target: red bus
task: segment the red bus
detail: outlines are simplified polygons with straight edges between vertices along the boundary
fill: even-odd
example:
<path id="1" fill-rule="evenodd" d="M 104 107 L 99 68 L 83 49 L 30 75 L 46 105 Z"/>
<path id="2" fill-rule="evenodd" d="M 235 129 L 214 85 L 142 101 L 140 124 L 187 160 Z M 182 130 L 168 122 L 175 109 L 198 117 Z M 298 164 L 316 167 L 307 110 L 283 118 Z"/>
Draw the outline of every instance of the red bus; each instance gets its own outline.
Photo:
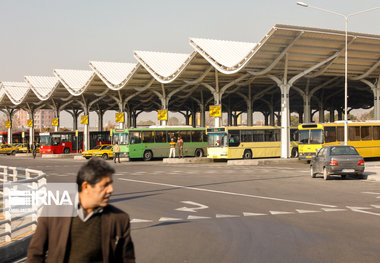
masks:
<path id="1" fill-rule="evenodd" d="M 22 132 L 18 131 L 19 132 L 12 132 L 12 142 L 13 144 L 18 143 L 25 143 L 29 144 L 29 131 L 25 131 L 24 133 L 25 137 L 23 139 L 22 136 Z M 0 132 L 0 144 L 7 144 L 8 140 L 8 132 Z M 35 132 L 35 138 L 34 138 L 37 143 L 39 142 L 39 132 Z"/>
<path id="2" fill-rule="evenodd" d="M 59 154 L 66 153 L 64 154 L 72 153 L 83 152 L 83 132 L 78 132 L 78 136 L 79 137 L 75 136 L 75 132 L 50 132 L 48 133 L 40 133 L 40 153 L 45 154 Z M 110 133 L 106 131 L 104 132 L 90 132 L 90 148 L 94 147 L 101 144 L 107 144 L 111 143 Z"/>

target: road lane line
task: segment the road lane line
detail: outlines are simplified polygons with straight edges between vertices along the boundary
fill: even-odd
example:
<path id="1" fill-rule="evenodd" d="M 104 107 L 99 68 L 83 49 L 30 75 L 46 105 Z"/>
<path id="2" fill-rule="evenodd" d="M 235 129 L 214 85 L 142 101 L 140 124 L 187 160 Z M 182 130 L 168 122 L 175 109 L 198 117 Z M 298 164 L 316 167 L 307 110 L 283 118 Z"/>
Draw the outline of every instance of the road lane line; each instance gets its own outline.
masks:
<path id="1" fill-rule="evenodd" d="M 276 201 L 292 203 L 305 204 L 315 206 L 329 207 L 333 208 L 337 206 L 331 205 L 323 204 L 307 202 L 294 200 L 283 199 L 270 197 L 253 195 L 222 191 L 216 190 L 185 186 L 169 184 L 160 183 L 145 181 L 131 179 L 121 178 L 117 178 L 120 180 L 133 182 L 140 183 L 156 185 L 165 186 L 169 187 L 186 189 L 200 191 L 215 193 L 230 195 L 247 197 L 254 198 L 269 200 Z"/>

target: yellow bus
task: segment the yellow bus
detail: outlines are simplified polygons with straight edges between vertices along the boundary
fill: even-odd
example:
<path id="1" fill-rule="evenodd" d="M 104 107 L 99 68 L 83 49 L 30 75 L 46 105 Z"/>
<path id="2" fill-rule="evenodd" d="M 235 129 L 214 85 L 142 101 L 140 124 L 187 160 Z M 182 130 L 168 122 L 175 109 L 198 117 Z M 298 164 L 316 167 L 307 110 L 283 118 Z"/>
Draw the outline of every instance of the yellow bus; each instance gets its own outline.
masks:
<path id="1" fill-rule="evenodd" d="M 331 123 L 318 124 L 314 123 L 308 124 L 302 124 L 298 126 L 299 132 L 299 160 L 309 160 L 315 155 L 317 150 L 327 145 L 344 145 L 344 122 L 335 122 Z M 380 122 L 348 122 L 348 140 L 347 144 L 353 146 L 358 150 L 359 154 L 365 158 L 374 157 L 380 157 Z"/>
<path id="2" fill-rule="evenodd" d="M 245 159 L 269 157 L 281 157 L 281 127 L 275 126 L 262 126 L 242 127 L 230 126 L 232 127 L 208 128 L 206 129 L 208 140 L 207 157 L 214 159 Z M 290 151 L 292 157 L 298 157 L 298 132 L 297 128 L 290 128 Z"/>

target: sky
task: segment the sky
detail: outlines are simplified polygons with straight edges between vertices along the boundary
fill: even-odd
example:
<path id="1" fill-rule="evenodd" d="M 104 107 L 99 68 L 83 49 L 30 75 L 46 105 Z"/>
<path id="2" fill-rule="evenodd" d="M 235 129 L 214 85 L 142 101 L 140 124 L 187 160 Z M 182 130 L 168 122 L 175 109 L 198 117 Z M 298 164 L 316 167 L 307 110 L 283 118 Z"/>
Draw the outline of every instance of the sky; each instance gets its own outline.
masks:
<path id="1" fill-rule="evenodd" d="M 295 0 L 193 0 L 189 1 L 173 0 L 141 0 L 137 1 L 123 0 L 0 0 L 0 81 L 24 81 L 24 76 L 53 76 L 53 69 L 89 69 L 88 61 L 136 62 L 133 56 L 133 51 L 138 50 L 187 53 L 192 51 L 189 42 L 189 37 L 195 37 L 250 42 L 258 42 L 276 24 L 284 24 L 343 30 L 345 25 L 343 17 L 296 5 Z M 303 0 L 311 5 L 345 14 L 349 14 L 374 7 L 380 6 L 380 0 Z M 376 34 L 380 35 L 380 9 L 349 18 L 349 31 Z"/>

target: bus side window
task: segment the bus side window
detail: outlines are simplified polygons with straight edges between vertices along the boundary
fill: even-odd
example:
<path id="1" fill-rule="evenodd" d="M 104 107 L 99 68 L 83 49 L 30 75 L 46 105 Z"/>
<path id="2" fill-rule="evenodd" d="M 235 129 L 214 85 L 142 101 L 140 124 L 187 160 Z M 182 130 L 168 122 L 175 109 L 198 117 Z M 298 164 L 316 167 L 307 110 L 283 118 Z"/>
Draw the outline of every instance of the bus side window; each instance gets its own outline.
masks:
<path id="1" fill-rule="evenodd" d="M 158 143 L 165 143 L 166 141 L 166 135 L 165 131 L 156 131 L 155 134 L 155 142 Z"/>
<path id="2" fill-rule="evenodd" d="M 179 131 L 179 134 L 183 140 L 183 142 L 190 142 L 190 131 Z"/>
<path id="3" fill-rule="evenodd" d="M 373 135 L 372 128 L 374 127 L 370 126 L 362 126 L 361 129 L 361 139 L 364 140 L 372 140 Z"/>
<path id="4" fill-rule="evenodd" d="M 264 142 L 264 130 L 254 130 L 253 133 L 253 141 L 256 142 Z"/>
<path id="5" fill-rule="evenodd" d="M 202 142 L 202 131 L 198 131 L 198 130 L 196 131 L 192 131 L 191 134 L 192 142 Z"/>
<path id="6" fill-rule="evenodd" d="M 324 130 L 325 141 L 326 143 L 333 142 L 337 141 L 336 131 L 336 127 L 325 127 Z"/>
<path id="7" fill-rule="evenodd" d="M 373 129 L 373 139 L 376 140 L 380 140 L 380 126 L 374 126 Z"/>
<path id="8" fill-rule="evenodd" d="M 244 142 L 252 142 L 253 140 L 252 136 L 253 132 L 252 130 L 242 130 L 241 133 L 241 141 Z M 231 140 L 230 141 L 231 143 Z"/>
<path id="9" fill-rule="evenodd" d="M 360 136 L 360 127 L 356 126 L 350 126 L 352 127 L 348 127 L 349 133 L 349 140 L 352 141 L 360 141 L 361 137 Z"/>
<path id="10" fill-rule="evenodd" d="M 238 130 L 234 131 L 236 130 L 230 130 L 228 135 L 229 137 L 229 146 L 239 146 L 240 144 L 240 131 Z"/>
<path id="11" fill-rule="evenodd" d="M 298 141 L 299 139 L 299 134 L 298 129 L 290 129 L 290 141 Z"/>
<path id="12" fill-rule="evenodd" d="M 130 141 L 131 144 L 136 144 L 141 143 L 141 139 L 140 134 L 139 132 L 131 132 L 130 135 L 131 140 Z"/>
<path id="13" fill-rule="evenodd" d="M 265 141 L 267 142 L 271 142 L 275 141 L 275 137 L 274 130 L 265 130 Z"/>

